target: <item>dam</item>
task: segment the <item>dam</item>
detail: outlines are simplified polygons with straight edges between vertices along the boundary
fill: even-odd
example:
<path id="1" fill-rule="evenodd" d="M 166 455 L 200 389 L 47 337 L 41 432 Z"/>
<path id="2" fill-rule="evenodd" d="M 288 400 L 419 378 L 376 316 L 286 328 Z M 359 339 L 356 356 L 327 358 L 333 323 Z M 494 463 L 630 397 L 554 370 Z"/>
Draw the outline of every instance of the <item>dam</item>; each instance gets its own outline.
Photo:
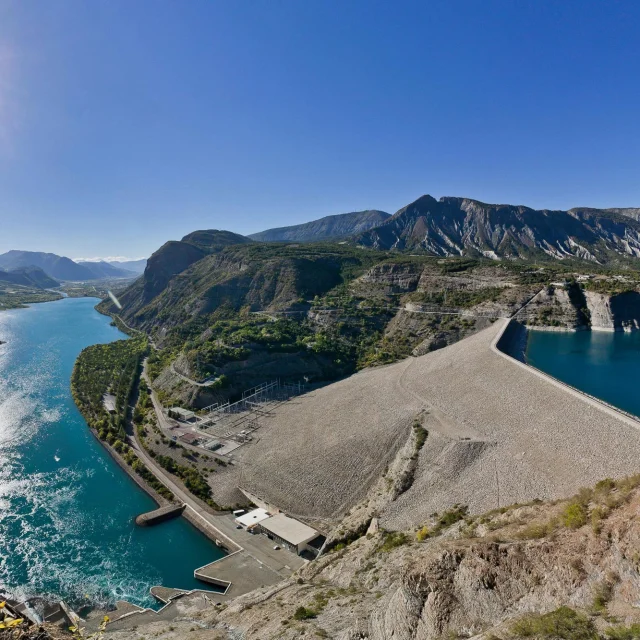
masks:
<path id="1" fill-rule="evenodd" d="M 414 418 L 422 412 L 429 438 L 420 452 L 412 485 L 380 512 L 380 523 L 384 528 L 403 530 L 421 525 L 433 512 L 441 512 L 455 503 L 466 504 L 473 514 L 518 502 L 565 497 L 606 477 L 618 477 L 638 472 L 640 453 L 640 424 L 614 409 L 590 400 L 496 350 L 494 345 L 509 321 L 498 320 L 486 329 L 444 349 L 387 366 L 369 369 L 300 397 L 275 411 L 266 424 L 260 441 L 250 449 L 250 464 L 244 465 L 241 453 L 238 464 L 227 476 L 228 485 L 241 486 L 296 516 L 336 521 L 363 499 L 406 441 Z"/>

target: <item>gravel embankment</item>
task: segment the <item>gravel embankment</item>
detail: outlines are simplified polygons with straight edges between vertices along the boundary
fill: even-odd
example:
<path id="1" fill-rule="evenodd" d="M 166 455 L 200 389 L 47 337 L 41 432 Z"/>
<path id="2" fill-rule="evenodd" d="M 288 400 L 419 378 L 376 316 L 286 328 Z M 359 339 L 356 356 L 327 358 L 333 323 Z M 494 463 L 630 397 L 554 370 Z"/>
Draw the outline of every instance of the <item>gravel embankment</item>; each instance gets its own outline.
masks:
<path id="1" fill-rule="evenodd" d="M 382 519 L 382 525 L 392 528 L 402 528 L 418 524 L 430 514 L 457 502 L 469 505 L 471 511 L 476 512 L 536 498 L 549 499 L 570 495 L 584 485 L 592 485 L 602 478 L 622 476 L 640 471 L 640 430 L 547 380 L 540 378 L 527 368 L 505 359 L 491 350 L 491 343 L 503 324 L 498 322 L 490 328 L 444 350 L 416 360 L 406 380 L 406 389 L 425 395 L 433 406 L 441 408 L 456 422 L 473 426 L 486 442 L 481 452 L 473 442 L 430 439 L 421 456 L 413 487 L 386 509 Z"/>
<path id="2" fill-rule="evenodd" d="M 412 361 L 405 361 L 394 365 L 364 371 L 344 380 L 296 398 L 283 405 L 270 417 L 262 419 L 263 427 L 257 432 L 258 442 L 238 450 L 238 463 L 235 471 L 237 483 L 292 514 L 330 518 L 340 515 L 351 507 L 383 473 L 385 468 L 408 437 L 414 417 L 420 412 L 423 403 L 397 385 L 400 372 Z"/>
<path id="3" fill-rule="evenodd" d="M 238 465 L 227 473 L 217 474 L 216 482 L 227 491 L 237 483 L 294 515 L 339 518 L 364 496 L 408 436 L 413 419 L 423 408 L 432 409 L 425 423 L 431 434 L 421 452 L 413 486 L 381 513 L 382 526 L 401 529 L 419 525 L 432 513 L 456 503 L 467 504 L 473 513 L 534 498 L 551 499 L 572 494 L 583 485 L 590 485 L 607 476 L 616 477 L 640 471 L 640 430 L 493 352 L 490 345 L 504 323 L 498 321 L 493 326 L 448 348 L 389 366 L 368 370 L 289 402 L 262 423 L 258 442 L 240 449 Z"/>

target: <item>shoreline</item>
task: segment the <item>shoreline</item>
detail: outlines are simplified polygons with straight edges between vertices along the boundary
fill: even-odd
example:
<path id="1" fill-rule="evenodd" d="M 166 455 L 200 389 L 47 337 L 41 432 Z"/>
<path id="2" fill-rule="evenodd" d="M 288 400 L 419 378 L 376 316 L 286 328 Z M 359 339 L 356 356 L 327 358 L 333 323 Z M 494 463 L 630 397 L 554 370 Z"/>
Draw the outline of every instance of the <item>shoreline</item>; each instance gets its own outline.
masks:
<path id="1" fill-rule="evenodd" d="M 505 323 L 494 339 L 491 344 L 491 350 L 495 353 L 517 365 L 524 368 L 531 373 L 564 390 L 570 394 L 581 399 L 590 405 L 622 421 L 635 429 L 640 430 L 640 417 L 626 411 L 558 379 L 537 368 L 516 356 L 520 356 L 520 352 L 512 353 L 510 349 L 503 349 L 500 345 L 503 339 L 514 340 L 513 331 L 518 331 L 517 324 L 526 335 L 528 331 L 527 327 L 510 318 Z M 516 339 L 523 339 L 519 335 Z M 521 355 L 524 359 L 524 350 Z M 507 336 L 508 331 L 511 335 Z M 514 329 L 510 330 L 513 325 Z"/>
<path id="2" fill-rule="evenodd" d="M 165 506 L 181 504 L 180 500 L 173 489 L 167 485 L 162 475 L 157 472 L 152 461 L 146 459 L 144 448 L 135 436 L 135 425 L 128 419 L 130 433 L 127 433 L 124 442 L 133 453 L 135 457 L 154 478 L 172 494 L 172 499 L 165 498 L 139 474 L 126 461 L 109 443 L 101 439 L 96 429 L 90 426 L 77 401 L 71 388 L 72 398 L 87 428 L 93 436 L 125 474 L 147 495 L 153 500 L 157 509 Z M 229 539 L 221 532 L 216 529 L 185 504 L 185 508 L 179 517 L 183 518 L 192 527 L 209 542 L 224 553 L 222 559 L 242 548 Z M 125 326 L 118 316 L 102 313 L 95 305 L 93 310 L 104 316 L 112 318 L 112 323 L 123 335 L 122 340 L 128 340 L 134 336 L 132 331 Z M 182 487 L 179 478 L 171 478 L 175 483 L 203 508 L 206 508 L 197 497 L 190 493 L 186 487 Z M 149 510 L 137 515 L 132 519 L 137 527 L 136 518 L 145 513 Z M 137 378 L 136 387 L 139 387 L 142 375 Z M 202 591 L 213 592 L 203 585 Z M 194 567 L 194 577 L 197 571 L 202 567 Z M 149 592 L 154 597 L 152 587 Z M 74 364 L 75 368 L 79 354 Z M 169 585 L 167 588 L 174 588 Z"/>

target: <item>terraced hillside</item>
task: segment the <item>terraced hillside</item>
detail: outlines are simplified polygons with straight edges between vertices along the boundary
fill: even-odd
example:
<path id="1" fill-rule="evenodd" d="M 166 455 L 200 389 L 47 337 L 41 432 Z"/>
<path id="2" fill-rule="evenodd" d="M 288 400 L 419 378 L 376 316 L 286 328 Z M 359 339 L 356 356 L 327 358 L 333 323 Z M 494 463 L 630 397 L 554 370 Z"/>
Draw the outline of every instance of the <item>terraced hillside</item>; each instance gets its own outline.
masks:
<path id="1" fill-rule="evenodd" d="M 551 293 L 538 296 L 527 317 L 528 324 L 569 327 L 588 326 L 587 303 L 581 289 L 595 285 L 575 281 L 583 271 L 608 273 L 606 269 L 575 262 L 536 265 L 478 259 L 402 255 L 327 243 L 297 245 L 253 242 L 230 232 L 200 231 L 165 245 L 151 257 L 144 275 L 119 296 L 122 309 L 107 301 L 100 306 L 103 312 L 120 314 L 128 325 L 149 333 L 160 350 L 152 357 L 150 372 L 166 402 L 202 407 L 237 396 L 245 389 L 274 378 L 323 384 L 370 366 L 392 363 L 411 354 L 420 355 L 453 343 L 489 325 L 491 320 L 513 314 L 545 285 Z M 615 285 L 630 291 L 637 289 L 636 273 L 628 270 Z M 216 382 L 205 387 L 189 384 L 188 380 Z M 573 281 L 566 287 L 552 285 L 556 282 Z"/>

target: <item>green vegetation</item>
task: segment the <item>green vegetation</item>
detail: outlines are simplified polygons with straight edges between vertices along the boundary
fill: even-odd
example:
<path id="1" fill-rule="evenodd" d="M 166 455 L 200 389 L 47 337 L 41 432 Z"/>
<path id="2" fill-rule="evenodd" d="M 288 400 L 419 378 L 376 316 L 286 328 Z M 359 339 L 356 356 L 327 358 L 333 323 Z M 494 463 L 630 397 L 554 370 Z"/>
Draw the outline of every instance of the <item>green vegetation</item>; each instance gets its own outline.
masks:
<path id="1" fill-rule="evenodd" d="M 628 274 L 623 277 L 609 278 L 593 278 L 581 283 L 582 288 L 587 291 L 599 293 L 606 295 L 618 295 L 630 292 L 635 292 L 640 284 L 637 278 L 637 274 Z"/>
<path id="2" fill-rule="evenodd" d="M 592 607 L 593 613 L 598 614 L 605 612 L 608 603 L 611 599 L 613 592 L 613 585 L 611 580 L 606 580 L 597 584 L 594 588 L 594 593 Z"/>
<path id="3" fill-rule="evenodd" d="M 10 309 L 23 308 L 30 304 L 53 301 L 63 298 L 59 293 L 17 285 L 5 283 L 0 281 L 0 311 Z"/>
<path id="4" fill-rule="evenodd" d="M 140 372 L 141 362 L 148 349 L 146 339 L 140 337 L 128 340 L 123 340 L 107 344 L 90 346 L 82 351 L 75 364 L 71 381 L 72 396 L 89 426 L 97 431 L 100 438 L 112 444 L 117 440 L 125 441 L 126 435 L 126 422 L 130 404 Z M 111 415 L 104 406 L 103 396 L 108 393 L 116 396 L 116 411 Z"/>
<path id="5" fill-rule="evenodd" d="M 406 544 L 410 541 L 409 537 L 403 532 L 385 532 L 384 535 L 383 541 L 381 545 L 378 550 L 384 552 L 389 552 L 395 548 L 402 546 Z"/>
<path id="6" fill-rule="evenodd" d="M 414 459 L 417 459 L 420 451 L 424 445 L 427 439 L 428 435 L 428 431 L 417 421 L 413 425 L 413 429 L 415 437 L 414 451 L 413 456 Z"/>
<path id="7" fill-rule="evenodd" d="M 299 621 L 311 619 L 318 617 L 314 610 L 307 608 L 303 606 L 298 607 L 293 615 L 294 619 Z"/>
<path id="8" fill-rule="evenodd" d="M 629 626 L 612 626 L 605 630 L 605 635 L 608 640 L 636 640 L 640 639 L 640 624 L 635 623 Z"/>
<path id="9" fill-rule="evenodd" d="M 565 527 L 576 529 L 587 523 L 587 507 L 583 503 L 576 500 L 569 503 L 565 508 L 562 514 L 562 521 Z"/>
<path id="10" fill-rule="evenodd" d="M 475 289 L 453 289 L 441 290 L 433 292 L 419 292 L 409 295 L 408 299 L 414 302 L 432 304 L 449 308 L 458 308 L 467 309 L 485 302 L 497 302 L 500 298 L 504 290 L 502 287 L 483 287 Z"/>
<path id="11" fill-rule="evenodd" d="M 468 517 L 468 507 L 465 505 L 456 504 L 444 512 L 440 515 L 436 513 L 431 516 L 436 520 L 433 526 L 424 525 L 416 532 L 416 539 L 421 542 L 427 539 L 439 536 L 444 530 Z"/>
<path id="12" fill-rule="evenodd" d="M 174 496 L 155 476 L 137 457 L 133 456 L 135 458 L 131 463 L 132 469 L 152 488 L 159 494 L 167 499 L 172 500 Z M 127 459 L 127 463 L 129 463 L 129 459 Z"/>
<path id="13" fill-rule="evenodd" d="M 567 607 L 561 607 L 547 614 L 531 614 L 514 623 L 510 629 L 511 634 L 516 637 L 548 639 L 575 640 L 598 640 L 599 636 L 591 619 Z"/>
<path id="14" fill-rule="evenodd" d="M 170 473 L 177 476 L 184 482 L 185 486 L 192 494 L 201 499 L 215 509 L 221 509 L 211 497 L 211 488 L 202 474 L 196 469 L 176 463 L 174 459 L 168 456 L 160 455 L 154 455 L 154 460 Z"/>

